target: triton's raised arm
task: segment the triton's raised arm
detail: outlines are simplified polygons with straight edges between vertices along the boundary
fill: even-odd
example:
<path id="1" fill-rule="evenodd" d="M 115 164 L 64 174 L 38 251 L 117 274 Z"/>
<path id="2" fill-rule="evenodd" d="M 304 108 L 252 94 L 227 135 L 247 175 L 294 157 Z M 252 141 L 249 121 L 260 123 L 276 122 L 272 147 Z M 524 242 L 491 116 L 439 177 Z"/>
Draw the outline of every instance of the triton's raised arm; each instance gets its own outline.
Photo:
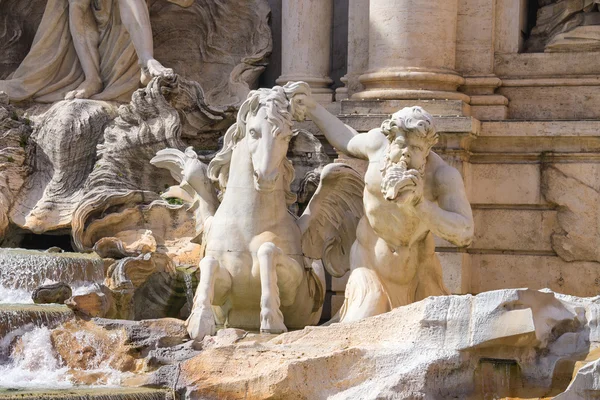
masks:
<path id="1" fill-rule="evenodd" d="M 366 134 L 360 134 L 354 129 L 345 124 L 319 104 L 309 95 L 296 95 L 293 100 L 297 108 L 303 110 L 299 113 L 304 117 L 309 117 L 323 133 L 329 142 L 339 151 L 349 156 L 361 159 L 369 159 L 369 155 L 374 151 L 380 149 L 385 137 L 376 129 Z"/>

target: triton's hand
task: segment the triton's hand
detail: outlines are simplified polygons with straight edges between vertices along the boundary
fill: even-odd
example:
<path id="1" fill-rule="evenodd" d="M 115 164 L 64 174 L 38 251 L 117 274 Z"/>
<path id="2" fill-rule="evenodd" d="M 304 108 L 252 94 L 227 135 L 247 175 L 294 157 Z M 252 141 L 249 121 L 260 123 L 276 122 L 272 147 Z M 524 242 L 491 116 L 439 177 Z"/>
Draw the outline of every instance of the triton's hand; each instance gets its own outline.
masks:
<path id="1" fill-rule="evenodd" d="M 422 201 L 423 195 L 423 180 L 421 174 L 415 168 L 404 172 L 402 180 L 395 182 L 397 195 L 393 200 L 399 204 L 416 206 Z"/>
<path id="2" fill-rule="evenodd" d="M 411 169 L 405 172 L 405 176 L 411 180 L 414 184 L 414 186 L 411 186 L 412 197 L 409 202 L 414 206 L 418 205 L 421 201 L 423 197 L 423 189 L 424 185 L 421 173 L 415 169 Z"/>
<path id="3" fill-rule="evenodd" d="M 307 116 L 310 116 L 312 111 L 316 108 L 316 103 L 314 99 L 309 95 L 302 93 L 300 93 L 293 96 L 290 102 L 291 104 L 291 109 L 293 117 L 295 120 L 300 122 L 305 120 Z"/>

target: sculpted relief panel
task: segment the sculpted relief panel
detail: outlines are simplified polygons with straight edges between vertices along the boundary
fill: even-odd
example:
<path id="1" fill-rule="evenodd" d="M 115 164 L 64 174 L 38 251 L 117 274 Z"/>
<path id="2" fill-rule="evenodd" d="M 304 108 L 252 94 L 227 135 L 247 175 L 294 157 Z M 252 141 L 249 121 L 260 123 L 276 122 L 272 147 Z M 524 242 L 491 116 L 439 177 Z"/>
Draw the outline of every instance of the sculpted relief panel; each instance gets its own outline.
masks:
<path id="1" fill-rule="evenodd" d="M 3 53 L 9 55 L 0 73 L 6 79 L 0 82 L 0 90 L 8 93 L 12 102 L 33 99 L 38 102 L 55 102 L 63 99 L 86 98 L 128 102 L 134 90 L 154 76 L 176 73 L 201 83 L 211 105 L 235 105 L 241 102 L 264 68 L 271 49 L 271 42 L 267 19 L 269 8 L 266 1 L 246 0 L 236 2 L 225 0 L 84 0 L 48 0 L 38 26 L 38 11 L 44 7 L 44 2 L 36 2 L 37 8 L 21 6 L 16 0 L 3 0 L 0 5 L 9 18 L 0 19 L 0 31 L 4 32 Z M 30 32 L 37 30 L 35 37 L 30 43 Z M 7 71 L 16 65 L 17 59 L 20 64 L 16 70 Z M 248 36 L 249 29 L 256 33 Z M 171 68 L 162 67 L 161 62 Z"/>
<path id="2" fill-rule="evenodd" d="M 587 261 L 600 262 L 600 217 L 598 207 L 600 200 L 600 183 L 598 179 L 598 167 L 594 164 L 543 164 L 542 173 L 542 193 L 547 201 L 558 206 L 558 227 L 552 236 L 552 247 L 559 257 L 567 262 L 580 261 Z"/>
<path id="3" fill-rule="evenodd" d="M 537 20 L 527 44 L 528 51 L 542 52 L 596 51 L 600 50 L 600 13 L 598 8 L 599 0 L 532 0 L 538 2 Z"/>

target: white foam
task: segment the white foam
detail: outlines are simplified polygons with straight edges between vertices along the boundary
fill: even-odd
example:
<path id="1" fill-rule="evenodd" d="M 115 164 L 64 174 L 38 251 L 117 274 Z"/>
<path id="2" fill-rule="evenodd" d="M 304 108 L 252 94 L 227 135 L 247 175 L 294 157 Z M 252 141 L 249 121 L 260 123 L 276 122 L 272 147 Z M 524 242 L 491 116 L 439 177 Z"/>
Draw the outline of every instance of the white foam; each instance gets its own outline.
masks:
<path id="1" fill-rule="evenodd" d="M 68 388 L 73 386 L 67 373 L 68 369 L 62 366 L 50 340 L 50 330 L 45 327 L 40 327 L 27 332 L 21 337 L 22 346 L 26 351 L 19 351 L 13 350 L 8 365 L 0 366 L 0 387 L 23 389 L 62 388 Z"/>
<path id="2" fill-rule="evenodd" d="M 47 327 L 36 327 L 31 330 L 22 334 L 20 344 L 14 348 L 8 362 L 0 366 L 0 388 L 29 389 L 62 389 L 74 387 L 69 370 L 54 349 L 50 338 L 51 332 Z M 91 387 L 115 387 L 119 386 L 123 378 L 132 374 L 125 374 L 117 370 L 110 368 L 110 359 L 102 361 L 103 354 L 98 353 L 92 363 L 92 369 L 85 370 L 86 373 L 101 373 L 104 378 Z M 96 341 L 94 336 L 82 331 L 75 334 L 80 343 L 90 345 L 97 349 L 103 348 Z M 18 336 L 25 330 L 32 327 L 25 327 L 11 337 Z M 2 346 L 8 346 L 8 335 L 3 342 Z M 26 349 L 21 352 L 18 348 Z"/>
<path id="3" fill-rule="evenodd" d="M 29 291 L 24 289 L 16 289 L 0 286 L 0 304 L 34 304 L 31 295 L 33 294 Z"/>

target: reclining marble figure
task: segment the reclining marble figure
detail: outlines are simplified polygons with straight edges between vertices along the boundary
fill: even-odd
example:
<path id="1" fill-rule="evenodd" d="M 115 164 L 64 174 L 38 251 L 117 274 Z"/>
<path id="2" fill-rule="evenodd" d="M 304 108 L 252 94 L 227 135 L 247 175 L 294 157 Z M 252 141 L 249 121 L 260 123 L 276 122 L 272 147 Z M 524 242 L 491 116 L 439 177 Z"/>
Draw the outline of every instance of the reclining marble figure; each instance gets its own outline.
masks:
<path id="1" fill-rule="evenodd" d="M 350 249 L 354 241 L 357 224 L 363 212 L 362 201 L 363 181 L 360 174 L 345 164 L 329 164 L 322 170 L 319 187 L 299 219 L 287 210 L 297 199 L 289 187 L 294 178 L 294 168 L 286 156 L 292 135 L 292 116 L 297 113 L 289 99 L 309 91 L 308 84 L 301 82 L 252 91 L 241 106 L 236 122 L 225 134 L 223 147 L 206 167 L 191 148 L 183 152 L 177 149 L 163 149 L 150 161 L 156 166 L 169 169 L 180 185 L 169 189 L 164 196 L 177 196 L 193 204 L 196 210 L 197 229 L 203 249 L 203 257 L 200 262 L 200 278 L 187 326 L 190 336 L 197 340 L 215 333 L 217 325 L 281 334 L 289 328 L 299 329 L 319 322 L 324 298 L 324 268 L 337 277 L 348 272 Z M 222 199 L 220 203 L 214 183 L 218 186 Z"/>
<path id="2" fill-rule="evenodd" d="M 173 74 L 173 70 L 163 67 L 153 56 L 153 41 L 148 10 L 144 0 L 48 0 L 43 16 L 28 54 L 17 69 L 8 80 L 0 81 L 0 90 L 7 93 L 11 101 L 21 101 L 32 99 L 38 102 L 51 103 L 65 99 L 84 98 L 104 100 L 129 101 L 132 93 L 139 87 L 141 70 L 141 79 L 144 84 L 153 77 Z M 194 0 L 167 0 L 183 7 L 192 5 Z"/>
<path id="3" fill-rule="evenodd" d="M 460 173 L 430 149 L 439 140 L 431 116 L 419 107 L 407 107 L 395 113 L 378 128 L 359 134 L 330 113 L 306 94 L 299 94 L 292 100 L 300 118 L 309 117 L 320 129 L 332 145 L 340 152 L 369 162 L 365 177 L 364 204 L 364 215 L 359 223 L 350 256 L 350 274 L 345 293 L 345 300 L 340 313 L 341 322 L 350 322 L 389 311 L 393 308 L 415 302 L 428 296 L 450 294 L 443 283 L 440 263 L 435 253 L 434 234 L 458 246 L 470 245 L 473 235 L 473 216 Z"/>

